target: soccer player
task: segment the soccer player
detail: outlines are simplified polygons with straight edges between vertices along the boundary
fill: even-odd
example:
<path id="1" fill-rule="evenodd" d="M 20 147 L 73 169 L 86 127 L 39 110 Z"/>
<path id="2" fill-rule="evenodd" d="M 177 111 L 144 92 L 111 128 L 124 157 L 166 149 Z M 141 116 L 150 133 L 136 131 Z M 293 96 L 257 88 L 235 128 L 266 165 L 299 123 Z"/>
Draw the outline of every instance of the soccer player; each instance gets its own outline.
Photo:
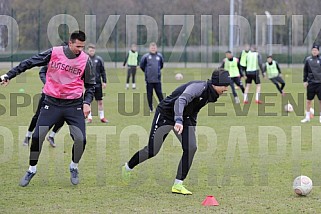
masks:
<path id="1" fill-rule="evenodd" d="M 239 58 L 241 73 L 245 73 L 246 71 L 247 56 L 250 51 L 250 46 L 247 44 L 246 43 L 244 50 L 243 49 L 239 57 Z"/>
<path id="2" fill-rule="evenodd" d="M 132 89 L 136 89 L 136 78 L 135 80 L 137 66 L 138 64 L 138 52 L 136 51 L 137 47 L 136 44 L 132 44 L 131 47 L 131 49 L 126 56 L 125 60 L 123 64 L 123 66 L 128 65 L 127 76 L 126 80 L 126 84 L 125 88 L 128 89 L 129 87 L 129 81 L 131 76 L 132 80 Z"/>
<path id="3" fill-rule="evenodd" d="M 155 91 L 160 103 L 163 99 L 161 80 L 161 69 L 163 68 L 163 64 L 164 60 L 162 55 L 161 54 L 157 52 L 157 46 L 155 42 L 151 42 L 149 46 L 149 50 L 150 52 L 145 54 L 142 58 L 140 62 L 140 67 L 144 73 L 145 74 L 145 78 L 148 104 L 150 109 L 150 112 L 153 112 L 153 98 L 152 100 L 153 94 L 153 90 L 156 90 Z"/>
<path id="4" fill-rule="evenodd" d="M 230 84 L 235 101 L 235 103 L 240 103 L 239 97 L 238 96 L 236 92 L 234 84 L 236 84 L 241 90 L 244 95 L 244 87 L 241 81 L 241 78 L 243 75 L 240 69 L 240 66 L 238 58 L 234 57 L 233 56 L 231 51 L 226 51 L 225 55 L 226 55 L 220 67 L 223 68 L 229 72 L 231 80 L 231 84 Z"/>
<path id="5" fill-rule="evenodd" d="M 256 86 L 256 94 L 255 99 L 257 104 L 262 104 L 262 102 L 259 98 L 261 89 L 261 84 L 259 74 L 259 68 L 262 72 L 263 71 L 262 64 L 262 58 L 261 56 L 257 51 L 255 46 L 251 46 L 251 51 L 247 54 L 246 67 L 246 85 L 244 95 L 244 104 L 248 104 L 248 93 L 250 89 L 253 80 L 255 82 Z"/>
<path id="6" fill-rule="evenodd" d="M 283 90 L 285 86 L 285 83 L 281 75 L 281 70 L 277 61 L 273 60 L 272 56 L 268 56 L 267 59 L 267 61 L 264 66 L 263 69 L 264 76 L 267 76 L 276 87 L 280 94 L 284 96 L 284 94 Z M 281 86 L 279 85 L 280 83 L 281 85 Z"/>
<path id="7" fill-rule="evenodd" d="M 303 72 L 304 73 L 303 77 L 304 87 L 305 87 L 307 92 L 306 107 L 306 113 L 305 118 L 301 120 L 301 123 L 305 123 L 310 122 L 312 101 L 314 99 L 315 95 L 317 95 L 321 110 L 321 58 L 319 55 L 319 45 L 315 44 L 314 44 L 311 50 L 311 56 L 307 57 L 305 61 Z M 321 117 L 320 115 L 319 121 L 321 124 Z"/>
<path id="8" fill-rule="evenodd" d="M 174 184 L 172 187 L 172 192 L 174 193 L 190 195 L 192 193 L 183 186 L 183 182 L 187 175 L 191 167 L 194 155 L 197 149 L 195 133 L 195 128 L 197 121 L 197 116 L 200 110 L 209 102 L 216 102 L 220 95 L 227 91 L 231 81 L 229 74 L 226 70 L 221 69 L 213 71 L 211 80 L 205 81 L 192 81 L 180 86 L 175 90 L 161 102 L 159 104 L 156 110 L 152 124 L 148 144 L 141 150 L 135 153 L 132 157 L 122 168 L 122 175 L 123 179 L 127 184 L 129 181 L 131 172 L 134 167 L 148 159 L 154 157 L 159 151 L 166 137 L 171 130 L 174 130 L 176 135 L 180 141 L 182 146 L 183 152 L 181 160 L 179 164 Z"/>
<path id="9" fill-rule="evenodd" d="M 78 164 L 84 151 L 86 142 L 85 119 L 91 110 L 90 104 L 93 98 L 95 83 L 95 73 L 92 72 L 92 66 L 88 55 L 83 51 L 85 44 L 86 36 L 84 32 L 80 31 L 74 31 L 71 35 L 67 46 L 62 46 L 54 47 L 23 61 L 17 66 L 13 68 L 8 72 L 0 77 L 2 85 L 8 85 L 11 79 L 23 72 L 36 66 L 43 66 L 48 65 L 46 81 L 43 91 L 45 95 L 44 106 L 41 110 L 37 122 L 35 130 L 32 136 L 32 142 L 30 148 L 29 165 L 29 169 L 20 181 L 20 186 L 24 187 L 28 185 L 31 180 L 37 172 L 37 165 L 43 142 L 50 127 L 51 127 L 59 121 L 63 120 L 69 125 L 70 133 L 74 141 L 72 152 L 72 160 L 69 167 L 71 183 L 76 186 L 79 182 Z"/>
<path id="10" fill-rule="evenodd" d="M 44 102 L 45 96 L 43 92 L 41 95 L 40 101 L 39 99 L 38 106 L 36 112 L 32 118 L 31 122 L 30 123 L 24 140 L 23 143 L 24 146 L 28 146 L 33 132 L 36 126 L 36 123 L 38 119 L 40 112 L 41 108 L 44 106 Z M 64 123 L 63 119 L 62 121 L 58 121 L 58 123 L 54 125 L 54 126 L 51 132 L 47 138 L 48 141 L 52 147 L 56 147 L 56 145 L 54 139 L 55 134 L 56 134 L 63 125 Z M 41 80 L 45 85 L 46 81 L 46 75 L 48 67 L 47 66 L 43 66 L 40 70 L 39 72 L 39 76 Z"/>
<path id="11" fill-rule="evenodd" d="M 103 59 L 99 56 L 95 54 L 95 47 L 93 44 L 89 44 L 88 47 L 88 53 L 93 65 L 93 70 L 95 74 L 96 72 L 96 81 L 94 97 L 98 104 L 98 111 L 101 123 L 108 123 L 108 120 L 105 118 L 104 114 L 103 95 L 103 91 L 106 87 L 106 82 L 107 82 L 105 69 L 104 67 L 104 63 Z M 90 123 L 92 122 L 92 116 L 91 112 L 88 116 L 87 122 Z"/>

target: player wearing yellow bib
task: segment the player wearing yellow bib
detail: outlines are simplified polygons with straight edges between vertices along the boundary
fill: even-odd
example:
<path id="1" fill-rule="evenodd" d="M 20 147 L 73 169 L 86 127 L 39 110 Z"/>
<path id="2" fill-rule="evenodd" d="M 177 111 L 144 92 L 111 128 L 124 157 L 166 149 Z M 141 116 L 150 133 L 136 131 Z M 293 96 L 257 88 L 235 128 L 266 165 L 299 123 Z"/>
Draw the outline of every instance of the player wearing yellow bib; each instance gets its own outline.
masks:
<path id="1" fill-rule="evenodd" d="M 285 84 L 285 83 L 282 77 L 280 68 L 278 64 L 275 60 L 273 60 L 272 56 L 268 56 L 267 58 L 267 62 L 266 62 L 264 67 L 263 68 L 263 73 L 267 75 L 263 75 L 266 76 L 267 76 L 276 87 L 279 92 L 283 95 L 284 95 L 283 88 L 284 90 Z M 279 85 L 280 84 L 282 85 Z"/>
<path id="2" fill-rule="evenodd" d="M 240 70 L 243 74 L 244 73 L 246 72 L 246 68 L 247 56 L 250 51 L 250 46 L 247 44 L 246 43 L 244 50 L 243 49 L 239 57 L 240 66 Z"/>
<path id="3" fill-rule="evenodd" d="M 225 57 L 220 67 L 221 68 L 223 68 L 228 71 L 231 79 L 231 83 L 230 85 L 232 90 L 233 96 L 234 94 L 235 103 L 240 103 L 239 97 L 238 96 L 236 92 L 234 84 L 235 84 L 241 88 L 243 94 L 244 92 L 244 87 L 241 81 L 241 78 L 243 75 L 240 69 L 240 66 L 239 59 L 233 56 L 231 52 L 232 51 L 226 51 L 225 53 L 226 59 Z"/>
<path id="4" fill-rule="evenodd" d="M 252 81 L 254 81 L 256 85 L 256 94 L 255 99 L 257 104 L 262 104 L 262 102 L 259 98 L 261 89 L 261 84 L 259 74 L 259 70 L 263 71 L 262 64 L 262 60 L 261 56 L 257 51 L 255 46 L 251 46 L 251 51 L 247 54 L 246 67 L 246 85 L 244 95 L 244 104 L 248 104 L 248 93 L 252 84 Z"/>
<path id="5" fill-rule="evenodd" d="M 129 87 L 130 76 L 131 78 L 132 76 L 132 89 L 136 89 L 136 78 L 135 80 L 137 65 L 138 67 L 138 55 L 137 48 L 136 44 L 132 44 L 131 46 L 131 50 L 127 53 L 125 61 L 123 62 L 123 66 L 128 65 L 127 76 L 126 80 L 126 84 L 125 88 L 128 89 Z"/>

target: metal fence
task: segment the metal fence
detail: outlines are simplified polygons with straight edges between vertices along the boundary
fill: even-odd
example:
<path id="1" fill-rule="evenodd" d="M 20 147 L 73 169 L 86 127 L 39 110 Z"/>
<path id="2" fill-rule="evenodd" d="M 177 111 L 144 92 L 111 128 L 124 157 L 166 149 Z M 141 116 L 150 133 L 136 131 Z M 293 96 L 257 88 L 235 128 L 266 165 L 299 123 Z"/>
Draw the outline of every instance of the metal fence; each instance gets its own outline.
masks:
<path id="1" fill-rule="evenodd" d="M 119 62 L 123 61 L 131 43 L 137 43 L 140 56 L 148 51 L 148 43 L 154 41 L 158 43 L 158 51 L 162 53 L 166 62 L 192 63 L 202 63 L 206 65 L 219 62 L 224 58 L 224 54 L 228 49 L 229 36 L 228 23 L 230 16 L 198 15 L 163 15 L 159 17 L 154 17 L 143 15 L 120 15 L 116 12 L 102 19 L 93 14 L 85 15 L 81 18 L 70 15 L 66 10 L 64 14 L 49 15 L 39 10 L 26 11 L 24 12 L 11 10 L 11 14 L 1 15 L 0 34 L 0 62 L 14 62 L 22 60 L 67 40 L 70 32 L 77 29 L 85 30 L 88 42 L 96 44 L 97 52 L 107 62 Z M 318 20 L 313 18 L 298 16 L 274 16 L 275 24 L 273 38 L 273 54 L 275 59 L 281 63 L 289 64 L 296 63 L 301 63 L 310 52 L 310 48 L 314 42 L 318 41 Z M 247 18 L 239 16 L 235 16 L 234 46 L 233 53 L 238 56 L 245 44 L 256 44 L 259 52 L 265 57 L 271 44 L 268 44 L 268 36 L 266 20 L 259 16 Z"/>

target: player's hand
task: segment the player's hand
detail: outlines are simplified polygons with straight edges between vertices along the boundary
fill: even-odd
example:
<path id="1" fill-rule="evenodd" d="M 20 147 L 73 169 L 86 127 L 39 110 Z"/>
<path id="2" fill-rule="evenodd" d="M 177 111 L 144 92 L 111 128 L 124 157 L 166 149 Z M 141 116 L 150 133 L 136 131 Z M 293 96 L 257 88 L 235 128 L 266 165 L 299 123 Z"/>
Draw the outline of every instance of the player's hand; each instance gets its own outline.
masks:
<path id="1" fill-rule="evenodd" d="M 175 123 L 174 128 L 174 130 L 178 133 L 176 134 L 181 134 L 183 130 L 183 125 L 179 123 Z"/>
<path id="2" fill-rule="evenodd" d="M 308 85 L 308 82 L 304 82 L 303 84 L 306 89 Z"/>
<path id="3" fill-rule="evenodd" d="M 102 83 L 102 88 L 105 89 L 106 87 L 106 83 Z"/>
<path id="4" fill-rule="evenodd" d="M 89 104 L 84 103 L 83 105 L 83 109 L 84 117 L 87 118 L 91 111 L 91 108 Z"/>
<path id="5" fill-rule="evenodd" d="M 9 75 L 5 74 L 1 76 L 0 77 L 0 84 L 6 86 L 8 85 L 10 81 L 8 76 Z"/>

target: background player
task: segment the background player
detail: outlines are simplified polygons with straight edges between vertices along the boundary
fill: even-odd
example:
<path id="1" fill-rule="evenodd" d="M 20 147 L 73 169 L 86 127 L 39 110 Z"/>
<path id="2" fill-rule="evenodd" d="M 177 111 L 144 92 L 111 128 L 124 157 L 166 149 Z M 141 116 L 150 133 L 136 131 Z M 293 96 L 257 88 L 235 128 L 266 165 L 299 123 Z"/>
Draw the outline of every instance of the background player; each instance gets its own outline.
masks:
<path id="1" fill-rule="evenodd" d="M 250 53 L 249 51 L 247 55 L 246 66 L 246 85 L 244 95 L 244 104 L 248 104 L 248 93 L 250 89 L 253 80 L 255 82 L 256 86 L 255 102 L 258 104 L 262 104 L 262 101 L 258 98 L 260 98 L 261 84 L 259 75 L 259 71 L 260 69 L 263 73 L 262 63 L 262 59 L 261 55 L 257 52 L 257 50 L 255 46 L 253 46 L 252 45 Z"/>
<path id="2" fill-rule="evenodd" d="M 241 90 L 244 95 L 244 87 L 241 81 L 241 78 L 243 75 L 241 71 L 239 62 L 238 58 L 234 57 L 233 56 L 231 52 L 232 51 L 226 51 L 225 55 L 226 55 L 220 67 L 223 68 L 229 72 L 231 80 L 231 84 L 230 84 L 232 91 L 234 97 L 235 103 L 240 103 L 240 101 L 236 91 L 235 88 L 234 84 L 236 84 Z"/>
<path id="3" fill-rule="evenodd" d="M 125 88 L 128 89 L 129 87 L 130 76 L 132 79 L 132 89 L 136 89 L 136 77 L 135 79 L 138 62 L 138 55 L 137 48 L 136 44 L 132 44 L 131 46 L 131 50 L 129 50 L 127 54 L 124 62 L 123 65 L 124 67 L 127 63 L 128 67 L 126 80 L 126 84 Z"/>
<path id="4" fill-rule="evenodd" d="M 263 72 L 265 77 L 267 76 L 276 87 L 279 92 L 284 96 L 285 94 L 283 90 L 285 86 L 285 83 L 283 79 L 281 74 L 281 70 L 277 61 L 273 60 L 272 56 L 268 56 L 267 59 L 267 61 L 263 67 Z M 282 85 L 279 85 L 280 84 Z"/>
<path id="5" fill-rule="evenodd" d="M 93 71 L 96 75 L 96 81 L 94 97 L 98 104 L 98 112 L 100 119 L 101 123 L 108 123 L 109 121 L 105 118 L 104 114 L 103 93 L 103 89 L 105 89 L 107 80 L 104 66 L 104 62 L 103 59 L 99 56 L 95 54 L 96 49 L 95 48 L 94 44 L 90 44 L 89 43 L 87 52 L 92 62 L 93 67 Z M 92 122 L 92 113 L 88 114 L 88 118 L 87 122 L 90 123 Z"/>
<path id="6" fill-rule="evenodd" d="M 306 113 L 305 118 L 301 120 L 301 123 L 306 123 L 310 121 L 311 115 L 311 110 L 312 102 L 315 96 L 316 95 L 317 95 L 319 102 L 321 108 L 321 58 L 319 55 L 319 45 L 314 44 L 311 50 L 311 56 L 307 57 L 305 61 L 303 72 L 303 80 L 304 88 L 305 86 L 307 92 L 306 105 Z M 319 121 L 321 124 L 321 114 L 320 117 Z"/>
<path id="7" fill-rule="evenodd" d="M 163 67 L 164 60 L 162 55 L 161 54 L 157 52 L 157 46 L 155 42 L 151 42 L 149 46 L 149 53 L 146 53 L 142 58 L 140 62 L 140 67 L 144 73 L 145 74 L 145 78 L 147 95 L 148 104 L 150 109 L 150 112 L 153 112 L 153 90 L 156 90 L 155 91 L 160 103 L 163 99 L 162 87 L 161 80 L 161 70 Z"/>

